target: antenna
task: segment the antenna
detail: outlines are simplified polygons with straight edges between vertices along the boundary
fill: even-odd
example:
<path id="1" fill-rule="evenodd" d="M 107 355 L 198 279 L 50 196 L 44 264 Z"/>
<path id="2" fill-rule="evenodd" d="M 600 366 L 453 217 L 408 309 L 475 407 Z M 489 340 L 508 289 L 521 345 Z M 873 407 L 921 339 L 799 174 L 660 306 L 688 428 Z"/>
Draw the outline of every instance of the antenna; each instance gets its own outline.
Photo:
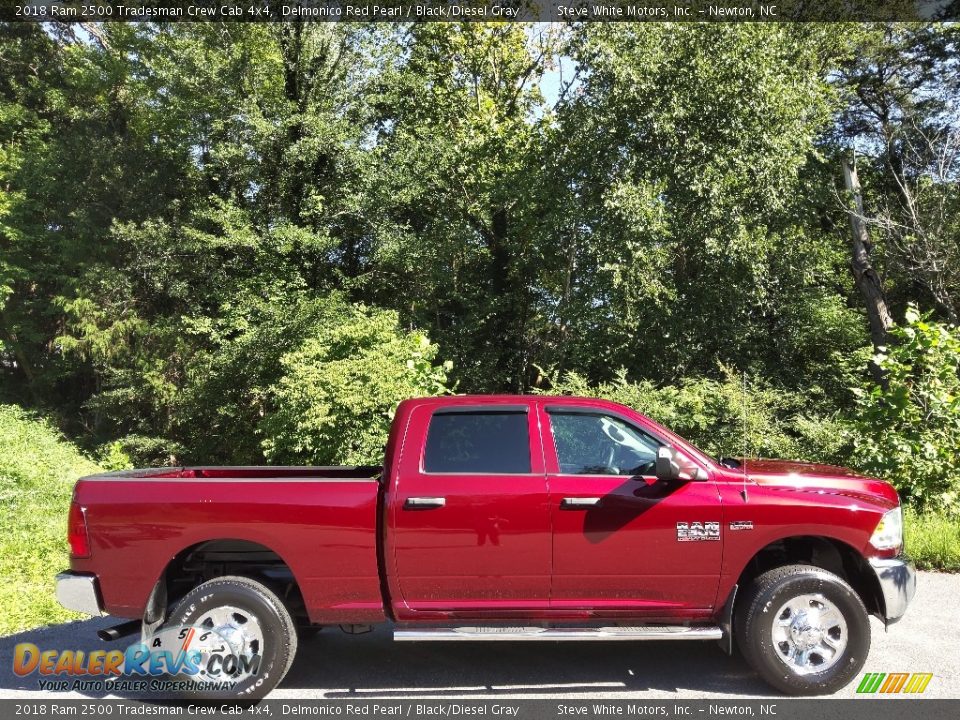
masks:
<path id="1" fill-rule="evenodd" d="M 744 501 L 748 501 L 747 478 L 748 434 L 748 417 L 747 394 L 747 374 L 745 369 L 742 375 L 742 396 L 743 452 L 741 464 L 741 468 L 743 477 L 743 484 L 741 494 Z"/>

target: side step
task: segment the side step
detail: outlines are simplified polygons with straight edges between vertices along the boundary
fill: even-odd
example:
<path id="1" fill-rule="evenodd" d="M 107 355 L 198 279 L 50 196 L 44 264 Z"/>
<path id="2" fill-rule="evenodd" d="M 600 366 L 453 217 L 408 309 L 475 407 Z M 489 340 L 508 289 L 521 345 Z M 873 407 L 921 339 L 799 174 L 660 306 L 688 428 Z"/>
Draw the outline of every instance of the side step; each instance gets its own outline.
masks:
<path id="1" fill-rule="evenodd" d="M 638 641 L 650 640 L 657 641 L 688 640 L 720 640 L 723 634 L 721 628 L 714 626 L 651 626 L 621 627 L 617 626 L 593 628 L 573 627 L 547 628 L 541 627 L 473 626 L 462 627 L 399 629 L 394 631 L 394 641 L 617 641 L 621 640 Z"/>

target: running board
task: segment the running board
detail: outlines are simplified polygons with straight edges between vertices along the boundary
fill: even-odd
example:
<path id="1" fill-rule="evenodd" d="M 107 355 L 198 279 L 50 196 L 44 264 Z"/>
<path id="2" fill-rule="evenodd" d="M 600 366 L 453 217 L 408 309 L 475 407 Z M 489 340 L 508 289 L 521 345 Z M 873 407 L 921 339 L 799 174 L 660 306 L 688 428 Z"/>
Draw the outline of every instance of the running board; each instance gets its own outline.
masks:
<path id="1" fill-rule="evenodd" d="M 470 627 L 401 629 L 394 630 L 394 641 L 612 641 L 627 640 L 631 641 L 718 640 L 722 638 L 722 630 L 715 626 L 655 626 L 583 628 L 574 627 L 552 628 L 535 627 L 474 626 Z"/>

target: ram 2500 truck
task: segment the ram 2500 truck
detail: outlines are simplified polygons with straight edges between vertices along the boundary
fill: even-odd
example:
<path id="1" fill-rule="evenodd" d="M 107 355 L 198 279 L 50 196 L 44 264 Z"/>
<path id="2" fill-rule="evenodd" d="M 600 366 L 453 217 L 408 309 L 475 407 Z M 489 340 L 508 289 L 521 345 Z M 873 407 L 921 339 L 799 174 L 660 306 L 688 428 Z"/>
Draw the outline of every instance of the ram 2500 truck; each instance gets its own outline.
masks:
<path id="1" fill-rule="evenodd" d="M 360 633 L 376 623 L 392 622 L 395 641 L 718 641 L 728 653 L 736 645 L 759 674 L 779 691 L 798 695 L 832 693 L 858 675 L 871 645 L 869 614 L 891 624 L 902 616 L 915 591 L 915 567 L 903 553 L 901 507 L 891 485 L 835 467 L 783 461 L 715 459 L 631 408 L 597 399 L 535 396 L 451 396 L 404 401 L 395 414 L 382 467 L 180 467 L 106 473 L 78 480 L 68 515 L 71 570 L 57 576 L 57 598 L 69 609 L 134 619 L 100 634 L 106 639 L 139 631 L 149 648 L 164 647 L 171 632 L 177 650 L 194 652 L 193 680 L 232 677 L 227 694 L 259 698 L 278 684 L 292 663 L 300 633 L 326 625 Z"/>

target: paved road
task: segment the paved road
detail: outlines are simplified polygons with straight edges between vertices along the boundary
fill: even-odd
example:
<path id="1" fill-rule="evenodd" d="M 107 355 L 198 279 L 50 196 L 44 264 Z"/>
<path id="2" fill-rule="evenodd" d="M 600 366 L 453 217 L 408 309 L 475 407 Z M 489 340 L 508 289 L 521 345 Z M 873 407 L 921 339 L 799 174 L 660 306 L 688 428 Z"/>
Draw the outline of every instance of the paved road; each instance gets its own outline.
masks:
<path id="1" fill-rule="evenodd" d="M 393 643 L 387 627 L 355 638 L 331 629 L 303 643 L 289 675 L 271 697 L 281 699 L 336 698 L 545 698 L 720 699 L 774 697 L 772 693 L 739 658 L 727 658 L 713 642 L 635 643 Z M 873 621 L 873 646 L 864 672 L 931 672 L 935 674 L 924 696 L 960 699 L 960 629 L 960 575 L 920 573 L 916 598 L 906 617 L 886 634 L 881 623 Z M 33 642 L 42 649 L 91 649 L 107 647 L 95 639 L 94 630 L 112 624 L 109 618 L 59 625 L 0 638 L 0 697 L 43 697 L 34 677 L 18 678 L 11 672 L 13 648 L 17 642 Z M 855 695 L 855 682 L 837 694 L 842 697 Z"/>

